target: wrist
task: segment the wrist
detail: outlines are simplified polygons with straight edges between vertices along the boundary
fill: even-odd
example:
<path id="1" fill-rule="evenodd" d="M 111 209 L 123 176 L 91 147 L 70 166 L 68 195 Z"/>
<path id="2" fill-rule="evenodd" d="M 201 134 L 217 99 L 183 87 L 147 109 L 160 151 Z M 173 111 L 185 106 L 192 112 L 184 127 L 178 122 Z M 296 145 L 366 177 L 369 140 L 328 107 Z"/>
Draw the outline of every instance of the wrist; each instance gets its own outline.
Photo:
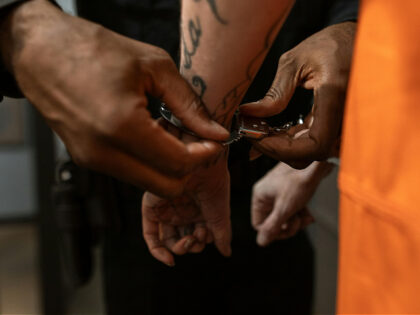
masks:
<path id="1" fill-rule="evenodd" d="M 48 33 L 55 29 L 57 22 L 65 16 L 55 5 L 46 0 L 33 0 L 26 1 L 14 6 L 9 10 L 0 23 L 0 51 L 2 59 L 6 68 L 10 73 L 15 74 L 15 69 L 22 55 L 27 55 L 30 59 L 36 53 L 31 53 L 32 49 L 36 47 L 41 43 L 51 42 L 53 39 L 50 38 Z"/>
<path id="2" fill-rule="evenodd" d="M 315 161 L 305 169 L 300 171 L 299 171 L 298 175 L 301 178 L 302 182 L 307 182 L 320 181 L 324 178 L 331 172 L 334 167 L 334 165 L 325 161 Z"/>

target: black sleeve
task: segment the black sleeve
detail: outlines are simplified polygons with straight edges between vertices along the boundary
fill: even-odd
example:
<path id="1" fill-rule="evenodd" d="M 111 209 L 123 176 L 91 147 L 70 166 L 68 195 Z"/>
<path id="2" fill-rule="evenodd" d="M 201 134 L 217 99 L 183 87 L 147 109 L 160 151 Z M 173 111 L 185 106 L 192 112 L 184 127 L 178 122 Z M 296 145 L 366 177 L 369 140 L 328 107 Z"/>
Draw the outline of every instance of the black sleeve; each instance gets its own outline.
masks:
<path id="1" fill-rule="evenodd" d="M 2 61 L 0 59 L 0 103 L 4 96 L 17 97 L 23 97 L 23 96 L 14 78 L 5 68 Z M 28 0 L 0 0 L 0 19 L 2 19 L 4 14 L 9 8 L 11 6 L 20 2 L 26 1 Z M 54 1 L 50 1 L 58 7 L 60 6 Z"/>
<path id="2" fill-rule="evenodd" d="M 328 25 L 331 25 L 349 21 L 357 22 L 359 4 L 359 0 L 337 0 L 332 3 L 329 13 Z"/>

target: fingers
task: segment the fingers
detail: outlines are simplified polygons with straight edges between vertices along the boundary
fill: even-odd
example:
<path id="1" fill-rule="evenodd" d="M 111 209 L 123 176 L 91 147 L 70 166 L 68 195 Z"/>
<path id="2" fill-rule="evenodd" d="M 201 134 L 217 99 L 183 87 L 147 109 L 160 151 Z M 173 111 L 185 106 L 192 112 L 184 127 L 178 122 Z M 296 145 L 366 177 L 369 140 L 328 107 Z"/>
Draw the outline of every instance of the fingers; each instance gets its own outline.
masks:
<path id="1" fill-rule="evenodd" d="M 229 136 L 229 132 L 223 127 L 211 119 L 206 109 L 199 96 L 193 90 L 190 85 L 179 73 L 173 61 L 172 64 L 167 66 L 164 72 L 156 74 L 154 82 L 154 95 L 160 98 L 185 127 L 201 137 L 206 139 L 210 139 L 220 141 L 226 140 Z"/>
<path id="2" fill-rule="evenodd" d="M 261 225 L 258 226 L 257 244 L 263 247 L 268 245 L 275 240 L 278 235 L 282 232 L 282 226 L 293 214 L 293 212 L 287 211 L 286 212 L 284 200 L 282 198 L 278 198 L 274 204 L 273 210 L 270 214 L 264 221 Z"/>
<path id="3" fill-rule="evenodd" d="M 147 198 L 146 194 L 143 198 L 142 209 L 142 221 L 143 235 L 147 246 L 152 256 L 159 261 L 171 267 L 175 266 L 175 262 L 173 256 L 160 239 L 159 234 L 159 226 L 158 222 L 150 219 L 147 213 L 150 209 L 146 205 L 145 198 Z"/>
<path id="4" fill-rule="evenodd" d="M 162 243 L 168 249 L 173 253 L 177 255 L 183 255 L 189 252 L 196 242 L 196 238 L 192 235 L 188 235 L 181 237 L 174 226 L 168 224 L 160 223 L 160 239 Z"/>
<path id="5" fill-rule="evenodd" d="M 314 117 L 313 122 L 308 131 L 304 133 L 302 132 L 298 138 L 291 134 L 292 129 L 288 132 L 265 138 L 260 141 L 253 143 L 256 149 L 276 159 L 283 161 L 305 161 L 308 163 L 315 160 L 322 160 L 326 159 L 334 146 L 339 135 L 343 111 L 342 105 L 344 102 L 344 96 L 340 88 L 333 86 L 324 86 L 315 91 L 315 101 L 313 113 Z"/>
<path id="6" fill-rule="evenodd" d="M 212 161 L 219 156 L 219 155 L 225 148 L 220 144 L 215 142 L 207 141 L 201 141 L 199 142 L 193 142 L 186 145 L 190 158 L 188 162 L 190 164 L 190 168 L 193 170 Z"/>
<path id="7" fill-rule="evenodd" d="M 280 57 L 276 76 L 271 87 L 263 99 L 258 101 L 240 106 L 241 113 L 245 115 L 257 117 L 267 117 L 275 115 L 283 111 L 287 106 L 299 82 L 298 73 L 299 69 L 295 61 L 292 53 L 288 52 Z"/>
<path id="8" fill-rule="evenodd" d="M 258 245 L 263 246 L 267 246 L 274 241 L 279 240 L 283 240 L 292 237 L 302 230 L 315 221 L 313 217 L 307 208 L 305 208 L 297 213 L 291 217 L 284 223 L 278 223 L 275 229 L 271 230 L 270 236 L 268 239 L 261 235 L 265 231 L 259 230 L 257 237 L 257 241 Z"/>
<path id="9" fill-rule="evenodd" d="M 232 237 L 230 217 L 229 198 L 229 191 L 227 190 L 222 193 L 228 194 L 224 196 L 217 196 L 208 201 L 202 202 L 202 210 L 206 225 L 209 231 L 213 238 L 214 244 L 221 254 L 227 257 L 231 256 L 231 237 Z"/>
<path id="10" fill-rule="evenodd" d="M 297 213 L 296 215 L 289 219 L 285 226 L 283 230 L 279 235 L 277 239 L 280 240 L 286 239 L 292 237 L 297 234 L 297 232 L 304 229 L 315 221 L 313 217 L 307 208 L 304 208 L 304 209 Z"/>
<path id="11" fill-rule="evenodd" d="M 184 255 L 188 253 L 199 253 L 203 251 L 205 247 L 206 243 L 207 234 L 207 230 L 204 223 L 200 223 L 192 224 L 185 226 L 173 226 L 175 225 L 159 222 L 159 239 L 162 245 L 168 249 L 168 250 L 177 255 Z"/>
<path id="12" fill-rule="evenodd" d="M 280 235 L 277 236 L 277 240 L 281 240 L 289 238 L 295 235 L 301 228 L 302 219 L 300 218 L 301 217 L 297 215 L 290 219 L 290 222 L 288 222 L 285 230 L 278 234 Z"/>
<path id="13" fill-rule="evenodd" d="M 216 247 L 222 255 L 226 257 L 230 257 L 232 252 L 231 247 L 231 231 L 230 220 L 223 220 L 226 222 L 214 223 L 209 223 L 209 229 L 212 231 L 213 235 L 214 243 Z"/>
<path id="14" fill-rule="evenodd" d="M 198 167 L 212 159 L 216 156 L 223 150 L 223 146 L 215 142 L 207 141 L 194 142 L 186 144 L 163 128 L 162 124 L 148 117 L 140 119 L 141 115 L 145 115 L 142 110 L 139 114 L 127 119 L 123 129 L 120 130 L 118 139 L 113 144 L 144 163 L 153 167 L 159 171 L 174 177 L 183 177 Z"/>
<path id="15" fill-rule="evenodd" d="M 264 222 L 273 210 L 274 204 L 274 198 L 267 197 L 264 193 L 259 190 L 257 185 L 255 185 L 252 193 L 251 206 L 251 223 L 254 229 L 258 230 L 259 226 Z"/>
<path id="16" fill-rule="evenodd" d="M 160 196 L 173 197 L 179 195 L 183 192 L 186 181 L 186 178 L 176 178 L 165 175 L 148 166 L 143 164 L 131 156 L 123 152 L 108 145 L 98 144 L 90 148 L 94 151 L 90 158 L 81 159 L 77 157 L 73 156 L 76 163 L 87 168 L 112 176 L 121 180 L 132 184 L 140 188 L 146 189 Z"/>
<path id="17" fill-rule="evenodd" d="M 199 222 L 192 225 L 187 226 L 177 227 L 180 236 L 188 237 L 188 236 L 192 237 L 194 241 L 186 245 L 187 250 L 185 253 L 199 253 L 203 251 L 205 247 L 206 243 L 207 233 L 207 229 L 204 223 Z M 182 255 L 183 253 L 177 254 Z"/>

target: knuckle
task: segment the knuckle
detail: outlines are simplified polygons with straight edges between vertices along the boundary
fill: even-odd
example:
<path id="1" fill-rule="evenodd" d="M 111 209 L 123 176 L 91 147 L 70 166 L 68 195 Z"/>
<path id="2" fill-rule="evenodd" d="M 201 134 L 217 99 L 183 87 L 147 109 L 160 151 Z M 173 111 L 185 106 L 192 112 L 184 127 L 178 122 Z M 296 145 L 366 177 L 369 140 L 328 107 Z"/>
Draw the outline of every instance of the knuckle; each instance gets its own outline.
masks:
<path id="1" fill-rule="evenodd" d="M 252 188 L 252 195 L 256 197 L 257 197 L 257 194 L 258 196 L 261 190 L 261 184 L 262 183 L 258 182 L 254 184 Z"/>
<path id="2" fill-rule="evenodd" d="M 176 67 L 172 59 L 168 53 L 163 49 L 158 47 L 154 47 L 152 52 L 148 57 L 143 60 L 143 65 L 147 65 L 150 69 L 163 68 L 168 68 L 172 69 Z"/>
<path id="3" fill-rule="evenodd" d="M 284 53 L 283 53 L 279 59 L 278 68 L 280 69 L 289 66 L 293 66 L 295 63 L 296 59 L 295 55 L 292 50 Z"/>
<path id="4" fill-rule="evenodd" d="M 120 106 L 114 105 L 103 106 L 94 118 L 90 123 L 91 131 L 95 137 L 106 139 L 112 139 L 118 136 L 122 131 L 135 126 L 135 124 L 141 123 L 143 127 L 143 131 L 147 129 L 156 132 L 159 127 L 158 124 L 154 125 L 149 123 L 153 121 L 149 119 L 151 114 L 145 109 L 147 105 L 147 101 L 146 97 L 140 97 L 135 100 L 137 101 L 127 105 L 127 107 L 122 109 Z M 132 114 L 137 108 L 141 108 L 135 115 Z M 156 127 L 156 131 L 152 129 Z"/>
<path id="5" fill-rule="evenodd" d="M 281 97 L 281 93 L 278 87 L 273 85 L 273 87 L 272 85 L 266 94 L 265 97 L 272 100 L 273 101 L 279 100 Z"/>
<path id="6" fill-rule="evenodd" d="M 200 98 L 194 93 L 188 93 L 188 94 L 184 96 L 184 101 L 181 105 L 183 106 L 181 107 L 176 107 L 176 105 L 173 109 L 173 113 L 179 118 L 182 118 L 191 117 L 190 115 L 195 112 L 195 115 L 201 116 L 205 115 L 205 108 L 206 107 L 202 106 Z"/>

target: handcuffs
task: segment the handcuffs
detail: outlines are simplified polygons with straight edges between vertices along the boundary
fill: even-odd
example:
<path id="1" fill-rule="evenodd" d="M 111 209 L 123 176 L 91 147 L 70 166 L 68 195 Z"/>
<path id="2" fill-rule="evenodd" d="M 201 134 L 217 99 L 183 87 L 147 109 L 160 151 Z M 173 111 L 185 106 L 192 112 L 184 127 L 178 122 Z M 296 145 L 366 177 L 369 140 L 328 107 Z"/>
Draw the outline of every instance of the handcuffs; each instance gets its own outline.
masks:
<path id="1" fill-rule="evenodd" d="M 239 112 L 235 112 L 229 139 L 221 143 L 226 146 L 227 146 L 243 138 L 259 140 L 269 136 L 288 131 L 292 127 L 296 125 L 300 125 L 304 123 L 302 114 L 297 121 L 289 122 L 279 127 L 271 127 L 264 119 L 260 118 L 241 115 Z M 196 136 L 193 132 L 185 128 L 178 118 L 175 117 L 170 110 L 166 108 L 165 104 L 162 103 L 160 110 L 161 116 L 170 123 L 176 127 L 189 134 Z"/>
<path id="2" fill-rule="evenodd" d="M 287 132 L 291 127 L 304 124 L 303 115 L 300 115 L 297 121 L 289 122 L 279 127 L 271 127 L 265 120 L 260 118 L 241 115 L 238 111 L 234 115 L 232 131 L 231 130 L 229 139 L 221 143 L 222 145 L 227 146 L 243 138 L 259 140 L 272 135 Z M 191 135 L 196 136 L 193 132 L 185 128 L 179 119 L 175 117 L 169 109 L 168 110 L 163 102 L 160 109 L 161 116 L 171 124 L 185 132 Z M 336 157 L 330 157 L 325 161 L 340 166 L 340 159 Z"/>

